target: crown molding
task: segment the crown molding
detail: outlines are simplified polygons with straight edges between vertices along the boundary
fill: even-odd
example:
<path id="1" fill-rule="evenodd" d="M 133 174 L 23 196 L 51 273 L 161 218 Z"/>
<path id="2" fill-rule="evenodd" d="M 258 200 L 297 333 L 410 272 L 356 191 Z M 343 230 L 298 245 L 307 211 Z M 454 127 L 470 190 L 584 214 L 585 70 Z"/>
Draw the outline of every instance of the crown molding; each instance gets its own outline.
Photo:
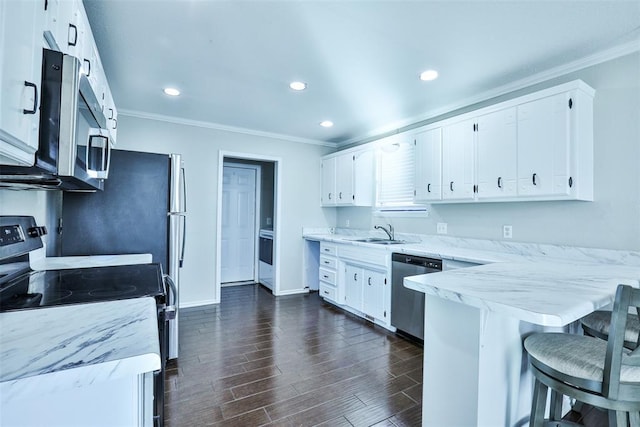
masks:
<path id="1" fill-rule="evenodd" d="M 527 77 L 492 89 L 451 104 L 431 110 L 418 116 L 398 121 L 390 125 L 368 132 L 363 135 L 343 141 L 337 144 L 339 149 L 352 145 L 369 142 L 410 129 L 405 129 L 417 124 L 474 104 L 503 95 L 556 78 L 636 52 L 640 50 L 640 35 L 632 40 L 615 46 L 585 57 L 532 75 Z"/>
<path id="2" fill-rule="evenodd" d="M 227 132 L 280 140 L 292 142 L 336 148 L 338 144 L 329 142 L 296 137 L 288 135 L 267 132 L 238 127 L 224 125 L 216 123 L 182 118 L 157 114 L 125 109 L 119 110 L 118 115 L 164 122 L 169 123 L 223 131 Z"/>

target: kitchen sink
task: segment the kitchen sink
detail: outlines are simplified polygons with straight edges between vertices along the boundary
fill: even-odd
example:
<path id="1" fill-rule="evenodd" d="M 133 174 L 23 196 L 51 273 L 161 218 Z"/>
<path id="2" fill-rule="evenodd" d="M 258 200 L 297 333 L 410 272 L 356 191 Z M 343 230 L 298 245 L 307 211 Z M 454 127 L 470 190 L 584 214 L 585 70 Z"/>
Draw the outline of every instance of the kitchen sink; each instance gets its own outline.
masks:
<path id="1" fill-rule="evenodd" d="M 362 239 L 353 240 L 356 242 L 360 242 L 385 245 L 397 244 L 401 244 L 406 243 L 405 241 L 401 240 L 392 240 L 381 238 L 366 238 Z"/>

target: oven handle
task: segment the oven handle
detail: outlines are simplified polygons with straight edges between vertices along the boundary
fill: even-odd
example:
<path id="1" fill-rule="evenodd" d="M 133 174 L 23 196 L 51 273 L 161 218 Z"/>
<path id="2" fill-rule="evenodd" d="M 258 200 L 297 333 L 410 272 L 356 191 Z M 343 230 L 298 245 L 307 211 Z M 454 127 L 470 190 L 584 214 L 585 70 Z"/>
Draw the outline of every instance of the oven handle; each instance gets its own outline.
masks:
<path id="1" fill-rule="evenodd" d="M 168 303 L 164 310 L 165 314 L 165 320 L 174 320 L 176 317 L 177 290 L 174 282 L 168 274 L 163 274 L 163 280 L 165 284 L 165 288 L 167 288 L 167 284 L 172 296 L 168 298 Z"/>

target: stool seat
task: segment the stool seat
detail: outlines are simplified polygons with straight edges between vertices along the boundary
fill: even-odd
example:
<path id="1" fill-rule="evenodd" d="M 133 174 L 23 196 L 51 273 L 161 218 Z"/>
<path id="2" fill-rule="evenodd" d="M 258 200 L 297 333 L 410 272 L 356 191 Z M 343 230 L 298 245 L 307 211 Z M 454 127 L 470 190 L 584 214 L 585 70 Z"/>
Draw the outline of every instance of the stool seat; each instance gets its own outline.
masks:
<path id="1" fill-rule="evenodd" d="M 588 319 L 591 325 L 602 331 L 606 331 L 606 340 L 597 337 L 563 333 L 534 333 L 525 339 L 524 346 L 529 355 L 531 371 L 535 379 L 530 423 L 530 427 L 541 427 L 545 425 L 561 425 L 563 396 L 567 396 L 577 401 L 608 410 L 609 426 L 640 427 L 640 348 L 631 349 L 624 346 L 627 338 L 635 339 L 637 344 L 637 329 L 634 333 L 632 319 L 638 320 L 638 315 L 629 314 L 629 307 L 640 307 L 640 290 L 624 285 L 618 285 L 613 310 L 610 314 L 606 312 L 596 313 Z M 551 388 L 551 403 L 548 423 L 545 418 L 547 395 Z"/>
<path id="2" fill-rule="evenodd" d="M 578 387 L 599 393 L 602 392 L 602 385 L 604 373 L 607 342 L 597 338 L 561 333 L 537 333 L 528 337 L 525 341 L 525 348 L 529 354 L 531 363 L 537 368 L 558 378 L 569 382 Z M 622 364 L 620 372 L 620 382 L 640 384 L 640 366 L 630 366 Z M 625 349 L 623 359 L 627 358 L 630 351 Z"/>
<path id="3" fill-rule="evenodd" d="M 583 329 L 586 334 L 602 339 L 606 340 L 608 336 L 611 322 L 611 311 L 599 310 L 588 315 L 581 319 L 581 324 Z M 624 346 L 630 349 L 634 349 L 638 346 L 638 342 L 640 329 L 640 322 L 637 315 L 633 314 L 628 314 L 627 325 L 624 338 Z"/>

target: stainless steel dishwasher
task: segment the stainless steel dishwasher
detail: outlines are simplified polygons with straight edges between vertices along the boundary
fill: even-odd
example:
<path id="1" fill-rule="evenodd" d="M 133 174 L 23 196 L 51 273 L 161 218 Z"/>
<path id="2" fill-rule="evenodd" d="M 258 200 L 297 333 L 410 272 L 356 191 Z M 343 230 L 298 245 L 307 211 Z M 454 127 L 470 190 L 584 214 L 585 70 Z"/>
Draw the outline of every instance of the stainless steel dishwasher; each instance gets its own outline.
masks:
<path id="1" fill-rule="evenodd" d="M 391 307 L 391 323 L 401 335 L 407 335 L 412 338 L 424 339 L 425 294 L 405 287 L 404 288 L 403 281 L 404 277 L 432 273 L 442 271 L 442 260 L 397 253 L 392 253 L 392 284 Z"/>

